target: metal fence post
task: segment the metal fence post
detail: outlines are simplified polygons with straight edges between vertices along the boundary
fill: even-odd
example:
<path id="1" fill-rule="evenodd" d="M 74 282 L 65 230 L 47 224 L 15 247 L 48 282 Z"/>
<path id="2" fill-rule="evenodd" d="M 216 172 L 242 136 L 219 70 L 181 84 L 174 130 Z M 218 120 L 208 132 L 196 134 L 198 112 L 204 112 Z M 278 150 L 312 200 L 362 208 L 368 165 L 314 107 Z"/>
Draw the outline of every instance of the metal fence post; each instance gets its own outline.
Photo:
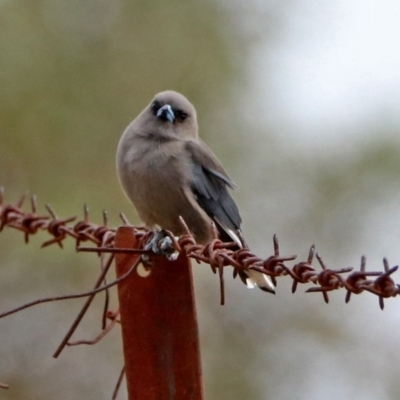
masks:
<path id="1" fill-rule="evenodd" d="M 154 257 L 153 265 L 150 275 L 144 278 L 134 273 L 118 285 L 124 355 L 129 400 L 204 400 L 203 394 L 199 340 L 191 267 L 188 258 L 182 255 L 176 261 L 170 262 L 164 257 Z M 116 236 L 116 248 L 134 248 L 137 244 L 133 229 L 129 227 L 119 227 Z M 117 277 L 127 272 L 140 255 L 132 254 L 116 254 L 116 263 Z"/>

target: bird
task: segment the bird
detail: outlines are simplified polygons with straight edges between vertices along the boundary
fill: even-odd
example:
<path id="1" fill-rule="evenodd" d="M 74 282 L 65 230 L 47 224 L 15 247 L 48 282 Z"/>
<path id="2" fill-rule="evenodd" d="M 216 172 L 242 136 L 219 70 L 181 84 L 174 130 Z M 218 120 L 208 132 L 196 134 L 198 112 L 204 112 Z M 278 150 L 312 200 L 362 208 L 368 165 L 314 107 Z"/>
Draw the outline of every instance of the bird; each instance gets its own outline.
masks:
<path id="1" fill-rule="evenodd" d="M 186 233 L 179 217 L 182 217 L 197 242 L 206 245 L 214 239 L 214 223 L 222 240 L 237 243 L 238 248 L 243 246 L 241 227 L 242 220 L 237 206 L 228 189 L 234 189 L 236 186 L 212 151 L 199 137 L 196 110 L 189 100 L 183 95 L 175 91 L 168 90 L 156 94 L 152 100 L 144 109 L 127 127 L 121 137 L 117 147 L 116 164 L 119 180 L 125 194 L 135 207 L 140 218 L 149 229 L 167 230 L 178 236 Z M 241 270 L 238 275 L 248 288 L 258 287 L 266 292 L 275 293 L 275 288 L 269 277 L 259 271 L 249 270 Z"/>

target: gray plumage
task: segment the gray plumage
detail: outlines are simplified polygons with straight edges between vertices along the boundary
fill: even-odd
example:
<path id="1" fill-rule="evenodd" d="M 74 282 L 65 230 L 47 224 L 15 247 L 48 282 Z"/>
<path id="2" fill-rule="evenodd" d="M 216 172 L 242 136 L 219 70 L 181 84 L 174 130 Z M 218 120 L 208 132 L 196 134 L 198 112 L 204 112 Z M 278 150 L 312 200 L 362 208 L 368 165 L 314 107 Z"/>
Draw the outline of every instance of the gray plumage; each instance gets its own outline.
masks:
<path id="1" fill-rule="evenodd" d="M 236 187 L 216 157 L 204 142 L 199 138 L 196 112 L 192 104 L 182 95 L 172 90 L 158 93 L 153 100 L 126 129 L 120 140 L 117 151 L 117 170 L 120 182 L 128 198 L 133 202 L 140 217 L 148 228 L 160 228 L 172 231 L 176 236 L 185 233 L 178 217 L 182 216 L 198 243 L 206 244 L 213 239 L 212 220 L 216 224 L 222 240 L 236 241 L 240 247 L 240 232 L 241 218 L 237 207 L 227 188 Z M 264 275 L 255 271 L 246 271 L 241 277 L 248 287 L 258 286 L 264 290 L 274 292 L 274 287 L 271 281 Z"/>

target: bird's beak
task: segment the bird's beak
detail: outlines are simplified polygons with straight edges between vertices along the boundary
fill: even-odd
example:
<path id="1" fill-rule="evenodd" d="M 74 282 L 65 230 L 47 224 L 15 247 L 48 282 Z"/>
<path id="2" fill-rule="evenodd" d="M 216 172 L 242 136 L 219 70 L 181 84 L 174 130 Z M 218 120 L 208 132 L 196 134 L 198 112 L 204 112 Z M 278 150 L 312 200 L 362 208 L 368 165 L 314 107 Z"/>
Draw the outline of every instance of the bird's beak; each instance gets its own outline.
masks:
<path id="1" fill-rule="evenodd" d="M 160 108 L 157 112 L 157 117 L 164 120 L 167 120 L 172 123 L 175 119 L 175 116 L 173 111 L 170 105 L 168 104 L 166 104 Z"/>

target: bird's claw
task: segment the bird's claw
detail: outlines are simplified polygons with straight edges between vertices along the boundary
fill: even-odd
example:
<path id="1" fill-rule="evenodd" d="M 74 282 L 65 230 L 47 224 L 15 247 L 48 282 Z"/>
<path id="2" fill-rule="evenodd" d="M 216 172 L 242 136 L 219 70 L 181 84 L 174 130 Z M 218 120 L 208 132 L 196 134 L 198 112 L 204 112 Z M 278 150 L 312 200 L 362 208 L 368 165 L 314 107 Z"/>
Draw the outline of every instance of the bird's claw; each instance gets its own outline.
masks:
<path id="1" fill-rule="evenodd" d="M 144 249 L 152 251 L 154 254 L 158 254 L 165 255 L 169 261 L 174 261 L 179 257 L 179 252 L 175 249 L 174 244 L 168 234 L 165 230 L 160 230 L 155 233 L 149 242 L 145 245 Z M 143 261 L 148 264 L 151 257 L 147 254 L 143 254 L 142 257 Z"/>
<path id="2" fill-rule="evenodd" d="M 160 241 L 159 242 L 159 249 L 161 253 L 162 254 L 166 256 L 168 260 L 173 261 L 174 261 L 178 258 L 179 254 L 179 253 L 175 248 L 173 242 L 169 236 L 166 236 L 165 238 Z"/>

